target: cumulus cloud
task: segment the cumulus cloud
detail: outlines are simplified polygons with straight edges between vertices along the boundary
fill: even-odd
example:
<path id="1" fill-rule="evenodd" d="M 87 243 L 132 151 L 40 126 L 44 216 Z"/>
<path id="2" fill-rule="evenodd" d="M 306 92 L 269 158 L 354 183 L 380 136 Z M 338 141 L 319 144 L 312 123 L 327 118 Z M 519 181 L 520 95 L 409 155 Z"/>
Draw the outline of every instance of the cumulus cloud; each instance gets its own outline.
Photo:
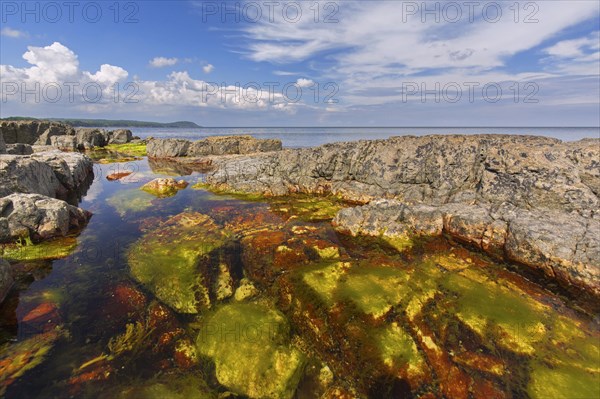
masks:
<path id="1" fill-rule="evenodd" d="M 18 29 L 13 29 L 9 27 L 5 27 L 0 30 L 0 35 L 3 36 L 13 38 L 18 38 L 27 37 L 29 36 L 27 32 L 16 30 Z"/>
<path id="2" fill-rule="evenodd" d="M 125 79 L 128 77 L 128 72 L 122 68 L 117 66 L 113 66 L 108 64 L 102 64 L 99 71 L 94 74 L 88 72 L 84 72 L 84 75 L 88 77 L 89 79 L 106 85 L 110 85 Z"/>
<path id="3" fill-rule="evenodd" d="M 160 68 L 170 66 L 172 66 L 178 63 L 178 59 L 177 58 L 155 57 L 149 62 L 150 66 L 156 68 Z"/>
<path id="4" fill-rule="evenodd" d="M 203 67 L 203 72 L 207 74 L 210 74 L 215 68 L 212 64 L 208 64 L 204 66 Z"/>
<path id="5" fill-rule="evenodd" d="M 310 87 L 315 85 L 315 83 L 313 80 L 301 78 L 296 81 L 296 85 L 301 88 Z"/>

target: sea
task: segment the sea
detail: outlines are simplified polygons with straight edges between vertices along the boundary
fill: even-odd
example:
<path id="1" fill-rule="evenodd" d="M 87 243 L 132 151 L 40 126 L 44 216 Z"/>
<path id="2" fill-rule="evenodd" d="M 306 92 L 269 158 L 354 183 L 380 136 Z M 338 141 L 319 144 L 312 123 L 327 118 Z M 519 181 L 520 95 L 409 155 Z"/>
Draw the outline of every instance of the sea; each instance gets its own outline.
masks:
<path id="1" fill-rule="evenodd" d="M 274 138 L 282 140 L 283 146 L 292 148 L 316 146 L 328 143 L 348 141 L 383 139 L 395 136 L 411 136 L 462 134 L 508 134 L 546 136 L 556 138 L 565 141 L 574 141 L 586 138 L 600 138 L 600 127 L 459 127 L 386 127 L 382 128 L 362 127 L 240 127 L 231 128 L 203 127 L 194 129 L 186 128 L 130 128 L 134 134 L 142 138 L 179 138 L 191 140 L 196 140 L 212 136 L 249 134 L 255 137 L 263 139 Z"/>

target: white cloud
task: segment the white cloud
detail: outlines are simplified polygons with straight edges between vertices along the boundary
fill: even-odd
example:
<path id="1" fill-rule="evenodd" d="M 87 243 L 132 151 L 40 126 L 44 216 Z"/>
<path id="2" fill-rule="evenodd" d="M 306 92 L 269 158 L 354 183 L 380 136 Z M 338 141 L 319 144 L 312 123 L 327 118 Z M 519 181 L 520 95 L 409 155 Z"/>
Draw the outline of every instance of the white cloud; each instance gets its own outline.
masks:
<path id="1" fill-rule="evenodd" d="M 208 65 L 203 66 L 203 69 L 204 73 L 209 74 L 213 71 L 214 71 L 215 67 L 211 64 L 206 64 Z"/>
<path id="2" fill-rule="evenodd" d="M 571 40 L 567 40 L 561 41 L 548 48 L 543 51 L 552 56 L 564 58 L 573 58 L 585 56 L 585 50 L 593 50 L 597 51 L 600 50 L 600 32 L 597 31 L 589 35 L 590 36 Z"/>
<path id="3" fill-rule="evenodd" d="M 297 80 L 296 85 L 301 88 L 310 87 L 315 85 L 315 83 L 313 80 L 301 78 Z"/>
<path id="4" fill-rule="evenodd" d="M 150 66 L 156 68 L 160 68 L 168 66 L 172 66 L 176 64 L 177 64 L 178 60 L 177 58 L 155 57 L 149 62 Z"/>
<path id="5" fill-rule="evenodd" d="M 88 72 L 84 72 L 84 75 L 90 79 L 95 81 L 106 85 L 110 85 L 120 81 L 128 77 L 128 72 L 122 68 L 117 66 L 113 66 L 108 64 L 102 64 L 99 71 L 94 74 Z"/>
<path id="6" fill-rule="evenodd" d="M 12 38 L 16 38 L 27 37 L 29 36 L 27 32 L 21 31 L 7 27 L 5 27 L 0 30 L 0 35 Z"/>

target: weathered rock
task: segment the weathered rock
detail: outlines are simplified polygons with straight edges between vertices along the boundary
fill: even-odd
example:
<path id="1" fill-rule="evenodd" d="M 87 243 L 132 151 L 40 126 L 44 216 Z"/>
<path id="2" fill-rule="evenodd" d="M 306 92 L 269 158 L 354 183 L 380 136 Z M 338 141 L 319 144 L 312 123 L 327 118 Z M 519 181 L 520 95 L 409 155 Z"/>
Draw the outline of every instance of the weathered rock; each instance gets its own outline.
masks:
<path id="1" fill-rule="evenodd" d="M 0 130 L 4 137 L 4 141 L 8 144 L 22 143 L 31 145 L 38 144 L 44 145 L 49 144 L 48 139 L 55 135 L 67 135 L 75 133 L 73 128 L 65 124 L 54 122 L 33 120 L 31 121 L 0 121 Z"/>
<path id="2" fill-rule="evenodd" d="M 174 196 L 178 191 L 186 188 L 188 184 L 185 180 L 181 180 L 177 181 L 172 178 L 157 178 L 143 185 L 141 189 L 149 193 L 159 197 L 167 197 Z"/>
<path id="3" fill-rule="evenodd" d="M 103 130 L 92 128 L 78 128 L 76 131 L 76 136 L 77 144 L 79 149 L 91 149 L 95 147 L 103 147 L 107 145 L 108 141 L 107 132 Z"/>
<path id="4" fill-rule="evenodd" d="M 260 152 L 276 151 L 281 150 L 282 145 L 280 140 L 268 139 L 256 139 L 251 136 L 243 135 L 241 136 L 220 136 L 210 137 L 200 140 L 191 142 L 187 140 L 177 139 L 153 139 L 148 141 L 148 156 L 154 158 L 179 157 L 197 157 L 211 155 L 246 154 Z"/>
<path id="5" fill-rule="evenodd" d="M 77 149 L 77 138 L 74 136 L 68 136 L 65 135 L 61 136 L 54 136 L 50 138 L 50 145 L 64 151 L 73 151 Z"/>
<path id="6" fill-rule="evenodd" d="M 74 206 L 68 204 L 64 201 L 37 194 L 19 194 L 10 195 L 0 199 L 0 242 L 12 241 L 24 237 L 30 237 L 35 240 L 43 239 L 60 236 L 64 236 L 73 229 L 80 229 L 91 217 L 90 213 Z"/>
<path id="7" fill-rule="evenodd" d="M 547 276 L 557 280 L 566 286 L 574 286 L 600 296 L 600 246 L 597 241 L 600 228 L 600 220 L 587 218 L 575 213 L 567 214 L 556 211 L 525 210 L 506 204 L 500 206 L 484 205 L 449 204 L 437 206 L 417 205 L 408 205 L 395 200 L 380 200 L 364 206 L 345 209 L 339 212 L 333 222 L 338 230 L 355 235 L 359 234 L 376 236 L 405 237 L 446 234 L 460 241 L 474 246 L 500 259 L 510 260 L 543 271 Z"/>
<path id="8" fill-rule="evenodd" d="M 29 155 L 33 153 L 34 152 L 32 146 L 28 144 L 16 143 L 18 144 L 10 144 L 6 146 L 6 151 L 4 151 L 8 154 L 17 155 Z"/>
<path id="9" fill-rule="evenodd" d="M 69 192 L 79 190 L 81 186 L 87 183 L 93 172 L 93 165 L 90 159 L 82 154 L 72 153 L 64 153 L 56 150 L 35 153 L 27 156 L 9 155 L 0 155 L 0 196 L 5 196 L 15 192 L 40 194 L 52 197 L 65 198 Z"/>
<path id="10" fill-rule="evenodd" d="M 133 136 L 131 131 L 127 129 L 117 129 L 119 130 L 112 131 L 110 135 L 110 140 L 109 138 L 108 144 L 123 144 L 127 143 L 131 141 Z"/>
<path id="11" fill-rule="evenodd" d="M 4 259 L 0 258 L 0 305 L 10 290 L 14 282 L 11 271 L 10 264 Z"/>

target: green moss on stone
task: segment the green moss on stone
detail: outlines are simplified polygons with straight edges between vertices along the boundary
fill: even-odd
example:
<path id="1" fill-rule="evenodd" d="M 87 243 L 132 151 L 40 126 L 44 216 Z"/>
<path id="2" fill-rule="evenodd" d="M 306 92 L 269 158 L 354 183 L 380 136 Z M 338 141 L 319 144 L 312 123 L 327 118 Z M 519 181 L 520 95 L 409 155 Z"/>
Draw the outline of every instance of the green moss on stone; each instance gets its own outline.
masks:
<path id="1" fill-rule="evenodd" d="M 25 241 L 21 243 L 0 245 L 0 257 L 15 261 L 29 261 L 52 260 L 64 258 L 68 256 L 74 251 L 77 246 L 77 239 L 73 237 L 64 237 L 35 244 Z"/>
<path id="2" fill-rule="evenodd" d="M 126 155 L 127 156 L 142 157 L 147 155 L 146 148 L 146 143 L 126 143 L 124 144 L 110 144 L 104 147 L 104 149 Z"/>
<path id="3" fill-rule="evenodd" d="M 153 205 L 152 202 L 155 197 L 147 193 L 136 188 L 119 191 L 115 194 L 107 199 L 107 203 L 113 207 L 121 217 L 125 216 L 128 212 L 138 212 L 146 210 Z"/>
<path id="4" fill-rule="evenodd" d="M 265 305 L 248 303 L 244 304 L 239 303 L 222 306 L 206 318 L 197 339 L 197 346 L 200 353 L 212 359 L 215 364 L 215 371 L 218 381 L 234 393 L 254 398 L 292 398 L 303 372 L 304 356 L 301 352 L 290 346 L 289 326 L 284 316 L 279 312 Z"/>

